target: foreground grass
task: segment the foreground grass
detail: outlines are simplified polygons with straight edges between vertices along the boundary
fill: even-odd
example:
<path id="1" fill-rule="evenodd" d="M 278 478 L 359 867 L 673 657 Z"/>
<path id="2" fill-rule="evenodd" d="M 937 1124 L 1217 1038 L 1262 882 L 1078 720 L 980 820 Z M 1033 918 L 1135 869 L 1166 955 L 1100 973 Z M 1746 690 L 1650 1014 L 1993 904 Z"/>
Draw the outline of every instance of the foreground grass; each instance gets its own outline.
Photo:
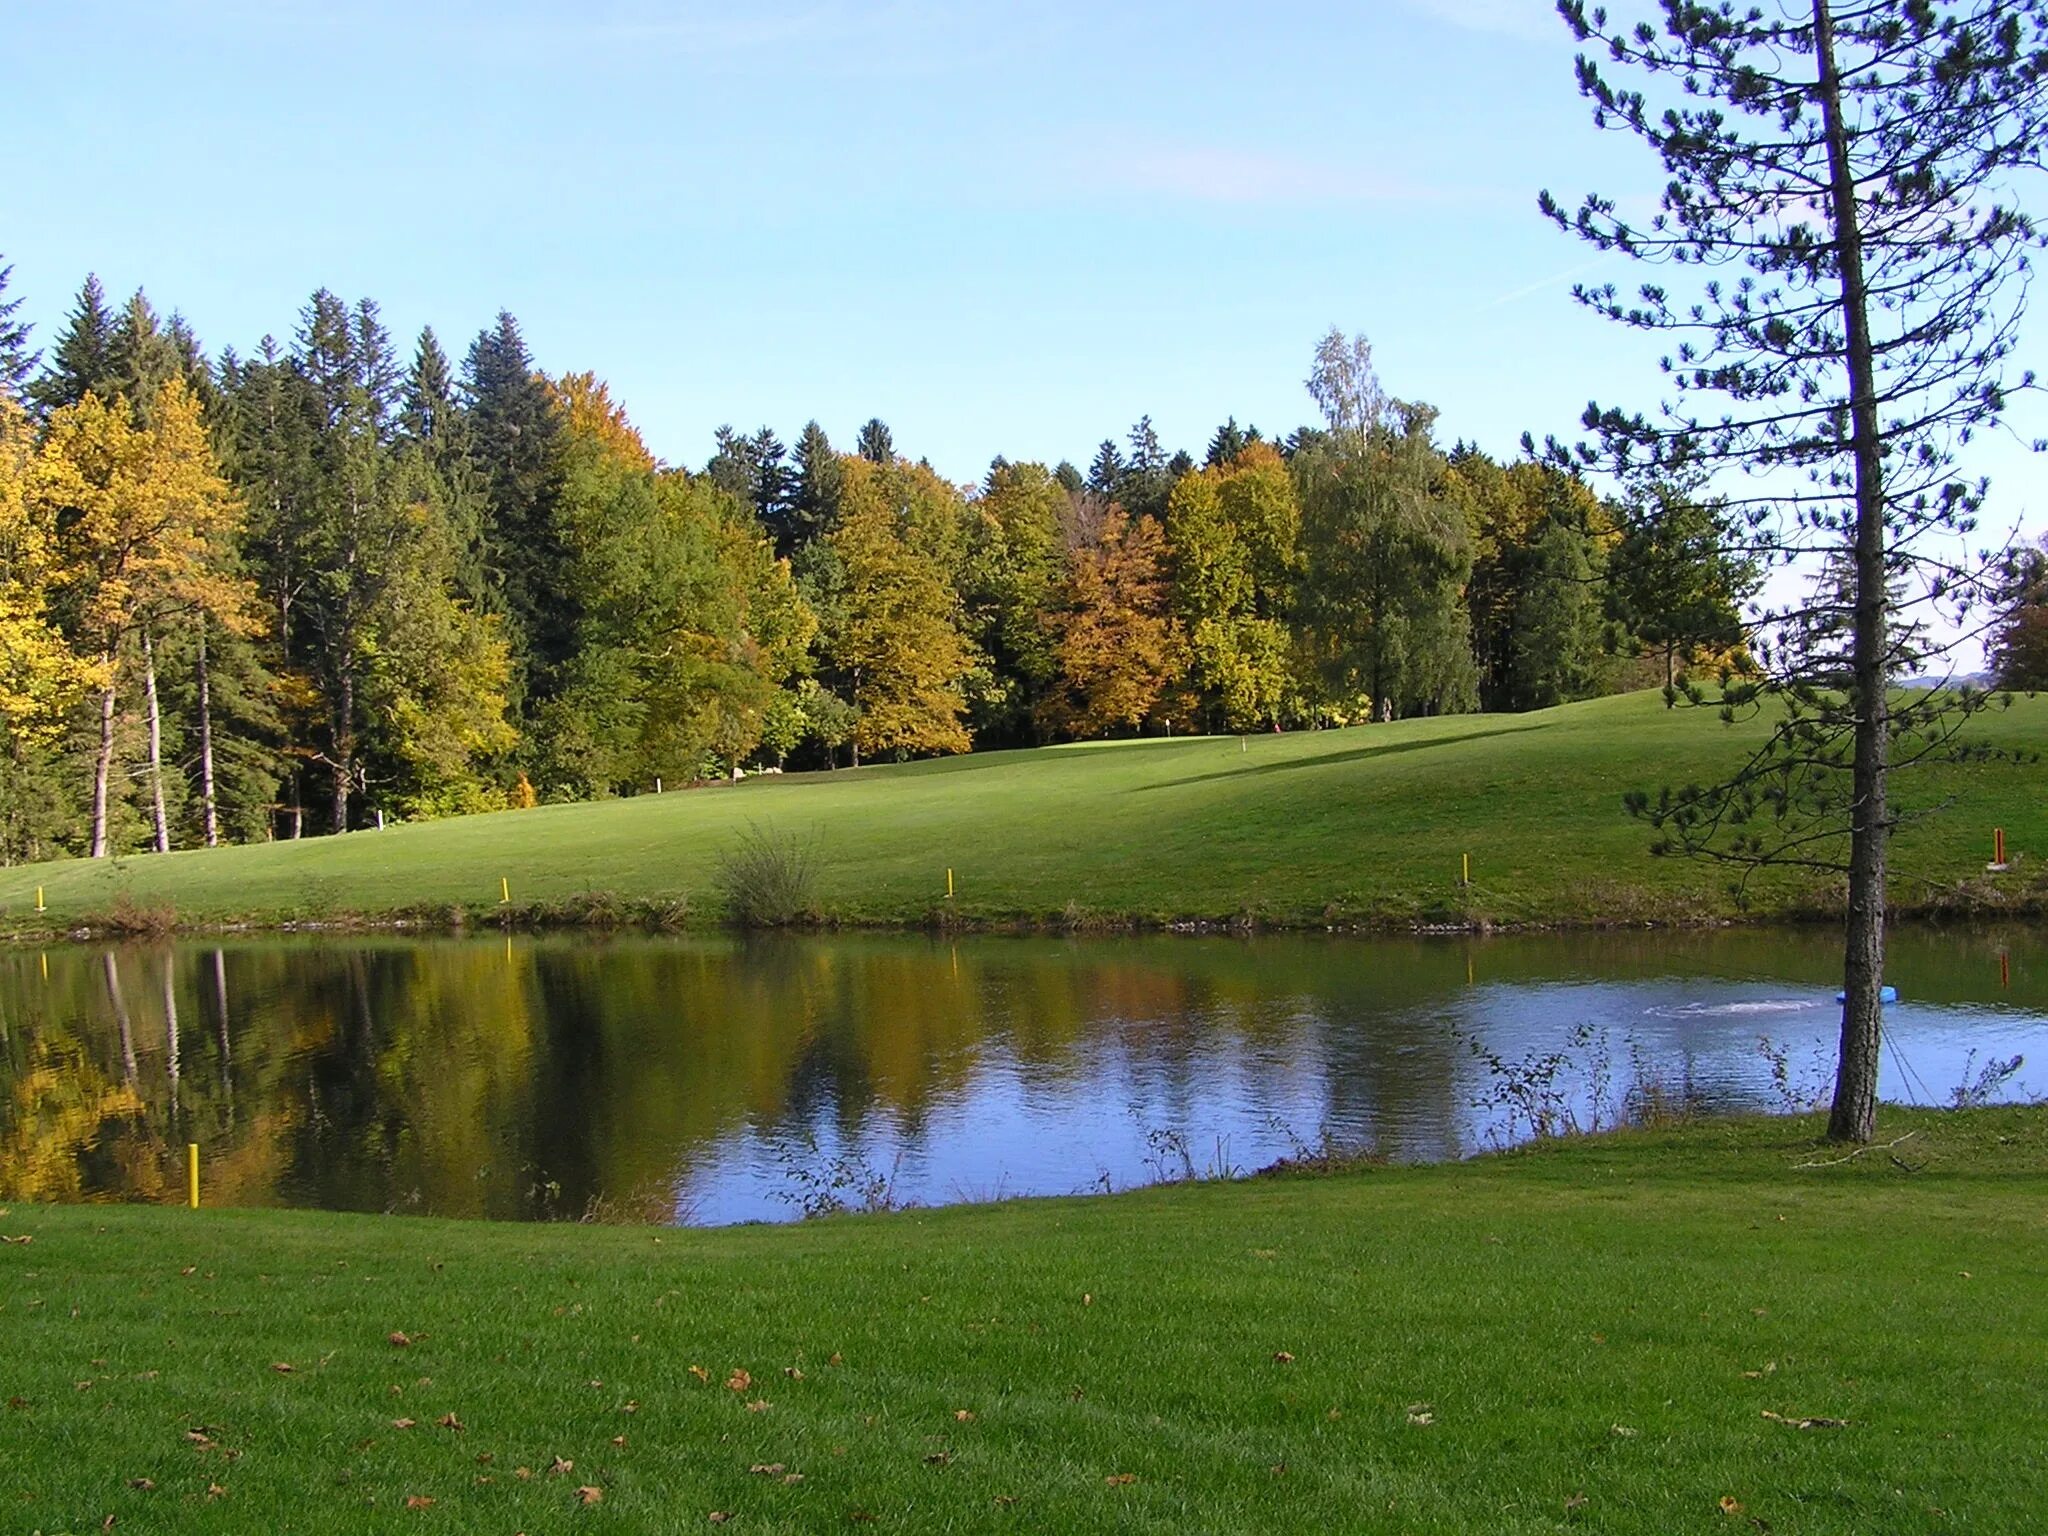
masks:
<path id="1" fill-rule="evenodd" d="M 636 1531 L 693 1529 L 725 1514 L 739 1530 L 1621 1532 L 2018 1532 L 2048 1522 L 2039 1433 L 2047 1419 L 2048 1111 L 1888 1115 L 1907 1174 L 1884 1151 L 1817 1169 L 1813 1121 L 1756 1121 L 1625 1135 L 1464 1164 L 718 1231 L 493 1226 L 414 1219 L 138 1208 L 16 1208 L 1 1220 L 0 1506 L 6 1529 L 200 1531 Z"/>
<path id="2" fill-rule="evenodd" d="M 512 918 L 630 919 L 648 912 L 721 915 L 720 861 L 753 825 L 800 837 L 815 849 L 821 915 L 855 923 L 1093 923 L 1106 920 L 1249 919 L 1276 925 L 1330 923 L 1687 921 L 1735 912 L 1725 875 L 1692 863 L 1649 857 L 1650 832 L 1621 812 L 1625 790 L 1710 780 L 1736 763 L 1761 733 L 1637 694 L 1529 714 L 1422 720 L 1332 732 L 1083 745 L 773 779 L 604 803 L 560 806 L 278 844 L 0 870 L 0 926 L 20 931 L 90 922 L 123 907 L 165 909 L 187 924 L 418 915 L 440 922 L 458 907 L 473 919 L 500 915 L 501 880 L 510 882 Z M 2038 905 L 2046 894 L 2036 850 L 2048 849 L 2048 769 L 1996 761 L 1901 775 L 1897 795 L 1907 806 L 1945 804 L 1943 816 L 1908 828 L 1895 848 L 1896 896 L 1904 907 Z M 2048 701 L 2025 700 L 1974 725 L 1977 741 L 2028 755 L 2048 746 Z M 1759 882 L 1751 911 L 1763 916 L 1840 906 L 1809 875 Z M 2007 828 L 2016 870 L 1993 885 L 1982 875 L 1994 825 Z M 1474 884 L 1458 883 L 1468 853 Z"/>

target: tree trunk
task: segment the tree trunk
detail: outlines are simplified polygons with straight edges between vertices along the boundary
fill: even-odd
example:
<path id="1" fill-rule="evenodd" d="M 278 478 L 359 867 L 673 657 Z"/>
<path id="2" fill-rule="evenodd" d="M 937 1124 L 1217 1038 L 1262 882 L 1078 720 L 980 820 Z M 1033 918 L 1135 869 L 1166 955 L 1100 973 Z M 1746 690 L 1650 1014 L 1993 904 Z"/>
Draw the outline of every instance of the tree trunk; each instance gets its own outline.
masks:
<path id="1" fill-rule="evenodd" d="M 205 845 L 212 848 L 219 844 L 215 776 L 210 704 L 210 677 L 207 646 L 207 617 L 202 613 L 199 618 L 197 640 L 197 674 L 203 833 Z"/>
<path id="2" fill-rule="evenodd" d="M 161 720 L 154 662 L 153 638 L 146 630 L 142 636 L 145 665 L 145 693 L 148 735 L 149 770 L 154 824 L 155 851 L 163 854 L 171 850 L 163 786 L 161 740 Z"/>
<path id="3" fill-rule="evenodd" d="M 110 679 L 102 693 L 100 712 L 100 739 L 95 764 L 90 851 L 91 858 L 102 858 L 108 856 L 108 795 L 114 747 L 114 724 L 116 697 L 116 686 L 111 676 L 113 658 L 111 652 L 107 658 L 110 671 Z"/>
<path id="4" fill-rule="evenodd" d="M 1666 687 L 1667 691 L 1675 689 L 1675 665 L 1676 643 L 1672 641 L 1667 641 L 1665 649 L 1666 669 Z"/>
<path id="5" fill-rule="evenodd" d="M 333 788 L 332 831 L 338 834 L 348 830 L 348 809 L 354 765 L 353 676 L 345 666 L 341 672 L 334 719 Z"/>
<path id="6" fill-rule="evenodd" d="M 216 947 L 212 954 L 212 961 L 217 1019 L 217 1027 L 221 1066 L 221 1083 L 229 1128 L 234 1125 L 234 1110 L 232 1046 L 230 1034 L 228 992 L 222 951 Z"/>
<path id="7" fill-rule="evenodd" d="M 1844 973 L 1845 994 L 1835 1091 L 1828 1126 L 1830 1140 L 1864 1143 L 1873 1139 L 1882 1023 L 1881 989 L 1885 958 L 1888 729 L 1884 497 L 1875 383 L 1856 186 L 1850 161 L 1829 0 L 1814 0 L 1815 38 L 1842 287 L 1842 306 L 1847 346 L 1855 485 L 1854 592 L 1851 704 L 1854 711 L 1853 798 Z"/>
<path id="8" fill-rule="evenodd" d="M 162 988 L 166 1027 L 167 1070 L 170 1084 L 173 1117 L 178 1113 L 181 1073 L 181 1053 L 180 1026 L 175 991 L 174 951 L 167 947 L 163 957 Z"/>

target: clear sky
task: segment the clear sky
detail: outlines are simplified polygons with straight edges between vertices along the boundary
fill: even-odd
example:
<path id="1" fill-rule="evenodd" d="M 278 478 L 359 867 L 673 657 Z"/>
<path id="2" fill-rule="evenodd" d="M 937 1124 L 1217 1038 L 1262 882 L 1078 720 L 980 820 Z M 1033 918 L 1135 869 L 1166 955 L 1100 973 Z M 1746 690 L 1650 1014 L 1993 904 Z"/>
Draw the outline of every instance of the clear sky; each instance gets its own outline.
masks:
<path id="1" fill-rule="evenodd" d="M 162 310 L 181 309 L 211 349 L 285 334 L 314 286 L 377 298 L 401 347 L 428 321 L 455 355 L 501 305 L 518 314 L 541 367 L 603 375 L 663 458 L 700 465 L 721 422 L 794 434 L 815 416 L 842 447 L 870 414 L 889 421 L 899 449 L 968 481 L 995 455 L 1079 462 L 1149 411 L 1168 445 L 1197 452 L 1225 415 L 1284 431 L 1314 414 L 1301 384 L 1316 338 L 1332 324 L 1370 335 L 1390 390 L 1440 407 L 1443 433 L 1510 455 L 1523 429 L 1570 435 L 1589 396 L 1642 406 L 1658 399 L 1655 347 L 1575 308 L 1572 276 L 1629 276 L 1626 261 L 1599 262 L 1536 214 L 1536 192 L 1600 190 L 1646 206 L 1662 180 L 1639 144 L 1594 130 L 1570 74 L 1574 44 L 1546 0 L 1275 0 L 1263 5 L 954 0 L 443 4 L 76 2 L 8 7 L 0 248 L 45 342 L 89 269 L 118 297 L 143 284 Z M 1993 447 L 2010 521 L 2037 469 L 2016 449 Z"/>

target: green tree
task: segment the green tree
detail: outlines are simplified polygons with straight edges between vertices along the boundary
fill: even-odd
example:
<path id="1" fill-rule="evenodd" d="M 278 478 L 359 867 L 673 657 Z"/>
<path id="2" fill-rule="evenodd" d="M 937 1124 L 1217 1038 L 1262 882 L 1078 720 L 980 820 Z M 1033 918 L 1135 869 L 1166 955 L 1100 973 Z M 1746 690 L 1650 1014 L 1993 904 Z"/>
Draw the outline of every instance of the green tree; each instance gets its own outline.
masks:
<path id="1" fill-rule="evenodd" d="M 1735 552 L 1736 531 L 1720 503 L 1665 481 L 1649 486 L 1631 509 L 1610 561 L 1609 612 L 1640 644 L 1661 657 L 1667 698 L 1675 702 L 1681 669 L 1703 656 L 1726 657 L 1744 645 L 1746 634 L 1740 606 L 1756 592 L 1755 564 Z"/>
<path id="2" fill-rule="evenodd" d="M 1785 563 L 1839 555 L 1851 577 L 1847 678 L 1831 656 L 1767 655 L 1764 675 L 1733 684 L 1721 702 L 1730 711 L 1770 710 L 1769 745 L 1721 784 L 1631 800 L 1662 831 L 1659 848 L 1723 859 L 1744 870 L 1787 859 L 1847 875 L 1843 1019 L 1830 1137 L 1865 1142 L 1873 1134 L 1879 1054 L 1892 761 L 1936 754 L 1979 700 L 1957 689 L 1893 696 L 1891 679 L 1922 656 L 1892 594 L 1963 620 L 1990 573 L 1950 552 L 1975 521 L 1984 488 L 1957 470 L 1957 455 L 2002 417 L 2023 304 L 2022 273 L 2040 233 L 2012 197 L 2017 179 L 2039 169 L 2048 129 L 2048 0 L 1815 0 L 1792 7 L 1744 9 L 1668 0 L 1656 22 L 1561 0 L 1563 20 L 1606 64 L 1581 56 L 1577 78 L 1599 125 L 1634 134 L 1656 155 L 1667 187 L 1655 218 L 1640 221 L 1597 194 L 1570 214 L 1545 193 L 1543 211 L 1600 249 L 1674 270 L 1625 300 L 1613 284 L 1579 288 L 1580 301 L 1621 324 L 1674 338 L 1665 369 L 1675 390 L 1657 418 L 1594 405 L 1585 418 L 1622 476 L 1755 474 L 1750 541 Z"/>
<path id="3" fill-rule="evenodd" d="M 1015 742 L 1031 739 L 1039 705 L 1059 673 L 1055 645 L 1045 623 L 1063 573 L 1062 521 L 1068 496 L 1042 465 L 1003 463 L 991 471 L 984 492 L 970 505 L 966 553 L 959 578 L 968 634 L 987 662 L 971 705 L 971 726 L 978 742 Z"/>
<path id="4" fill-rule="evenodd" d="M 40 353 L 28 347 L 32 327 L 15 317 L 24 302 L 21 298 L 6 298 L 6 292 L 14 271 L 11 265 L 0 265 L 0 395 L 15 400 L 23 399 L 30 379 L 40 362 Z"/>
<path id="5" fill-rule="evenodd" d="M 837 523 L 844 478 L 841 460 L 824 431 L 815 420 L 808 422 L 799 437 L 793 454 L 795 479 L 789 515 L 782 529 L 778 529 L 777 550 L 783 556 L 793 556 L 796 550 L 827 536 Z"/>
<path id="6" fill-rule="evenodd" d="M 896 456 L 891 432 L 882 419 L 871 418 L 860 428 L 856 442 L 856 451 L 859 457 L 870 463 L 884 466 L 893 463 Z"/>
<path id="7" fill-rule="evenodd" d="M 111 399 L 118 387 L 113 354 L 117 319 L 107 305 L 104 292 L 96 275 L 89 274 L 50 354 L 44 370 L 29 387 L 29 398 L 45 414 L 79 402 L 89 393 L 105 399 Z"/>

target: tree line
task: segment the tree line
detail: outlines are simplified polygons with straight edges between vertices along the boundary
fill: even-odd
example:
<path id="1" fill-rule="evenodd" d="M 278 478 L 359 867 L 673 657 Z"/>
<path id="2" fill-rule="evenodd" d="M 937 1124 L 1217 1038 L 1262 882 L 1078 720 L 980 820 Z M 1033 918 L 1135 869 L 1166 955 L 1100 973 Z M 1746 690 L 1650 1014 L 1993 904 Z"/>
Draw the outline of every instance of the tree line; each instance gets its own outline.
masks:
<path id="1" fill-rule="evenodd" d="M 1677 678 L 1687 663 L 1740 646 L 1739 606 L 1755 584 L 1714 504 L 1668 482 L 1626 504 L 1600 497 L 1568 466 L 1439 443 L 1434 410 L 1385 393 L 1363 338 L 1325 337 L 1307 381 L 1323 420 L 1274 438 L 1228 419 L 1196 458 L 1166 449 L 1148 417 L 1093 452 L 1088 469 L 995 459 L 978 485 L 960 486 L 898 450 L 885 423 L 869 420 L 847 454 L 813 420 L 787 448 L 773 430 L 721 430 L 701 470 L 661 464 L 600 378 L 540 370 L 507 312 L 453 359 L 430 327 L 402 357 L 372 301 L 314 292 L 286 338 L 209 356 L 180 316 L 161 319 L 143 292 L 116 306 L 90 277 L 45 356 L 33 350 L 0 268 L 0 856 L 9 861 L 286 837 L 508 806 L 608 796 L 765 766 L 809 767 L 1134 733 L 1313 728 L 1428 713 L 1526 709 Z"/>

